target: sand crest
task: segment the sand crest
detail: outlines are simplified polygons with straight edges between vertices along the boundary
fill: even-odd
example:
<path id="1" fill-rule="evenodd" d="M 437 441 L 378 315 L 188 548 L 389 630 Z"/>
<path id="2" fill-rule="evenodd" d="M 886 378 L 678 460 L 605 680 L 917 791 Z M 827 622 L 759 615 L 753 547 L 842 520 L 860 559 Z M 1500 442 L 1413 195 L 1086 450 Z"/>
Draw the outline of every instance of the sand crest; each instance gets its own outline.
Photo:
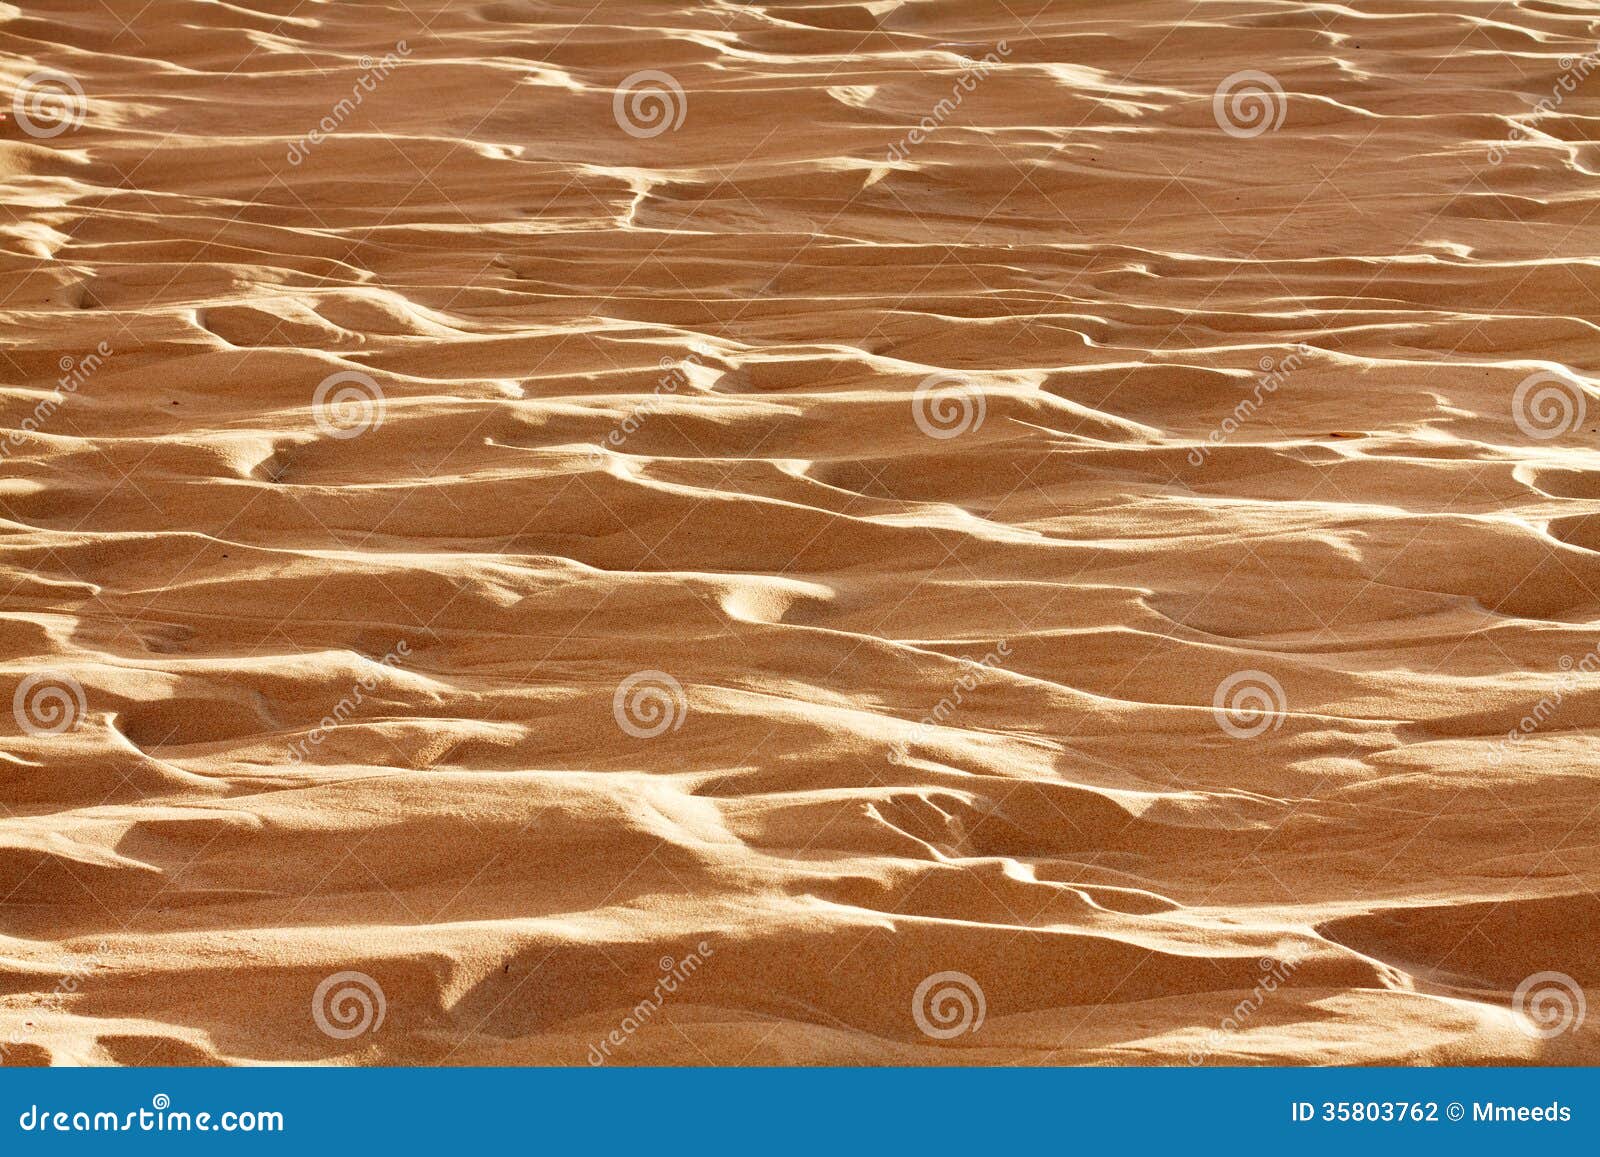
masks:
<path id="1" fill-rule="evenodd" d="M 1146 3 L 940 0 L 845 3 L 342 3 L 0 3 L 1 104 L 0 634 L 0 1059 L 7 1063 L 886 1064 L 1595 1063 L 1600 1051 L 1596 729 L 1600 724 L 1600 267 L 1596 267 L 1600 17 L 1577 0 Z"/>

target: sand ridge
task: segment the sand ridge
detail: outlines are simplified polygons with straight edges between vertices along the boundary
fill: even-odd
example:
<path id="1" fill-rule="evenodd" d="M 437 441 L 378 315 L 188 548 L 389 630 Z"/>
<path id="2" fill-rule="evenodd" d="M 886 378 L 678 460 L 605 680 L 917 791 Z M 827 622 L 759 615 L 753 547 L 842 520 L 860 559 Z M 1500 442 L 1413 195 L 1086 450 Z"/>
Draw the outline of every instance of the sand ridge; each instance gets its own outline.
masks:
<path id="1" fill-rule="evenodd" d="M 1579 2 L 896 0 L 861 3 L 365 3 L 48 0 L 0 9 L 7 119 L 1 124 L 0 689 L 0 1046 L 4 1063 L 885 1064 L 1594 1063 L 1600 1044 L 1583 992 L 1600 981 L 1593 729 L 1600 724 L 1596 146 L 1600 16 Z"/>

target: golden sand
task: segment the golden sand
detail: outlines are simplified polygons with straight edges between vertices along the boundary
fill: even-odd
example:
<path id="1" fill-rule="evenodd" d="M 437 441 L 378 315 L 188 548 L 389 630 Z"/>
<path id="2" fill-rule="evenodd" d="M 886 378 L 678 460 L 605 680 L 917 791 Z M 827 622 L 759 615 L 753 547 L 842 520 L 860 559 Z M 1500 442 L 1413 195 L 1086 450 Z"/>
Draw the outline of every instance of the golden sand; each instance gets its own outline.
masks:
<path id="1" fill-rule="evenodd" d="M 0 663 L 0 1047 L 5 1063 L 1569 1063 L 1599 1061 L 1599 866 L 1600 592 L 1600 294 L 1600 15 L 1578 0 L 697 2 L 2 2 L 0 341 Z"/>

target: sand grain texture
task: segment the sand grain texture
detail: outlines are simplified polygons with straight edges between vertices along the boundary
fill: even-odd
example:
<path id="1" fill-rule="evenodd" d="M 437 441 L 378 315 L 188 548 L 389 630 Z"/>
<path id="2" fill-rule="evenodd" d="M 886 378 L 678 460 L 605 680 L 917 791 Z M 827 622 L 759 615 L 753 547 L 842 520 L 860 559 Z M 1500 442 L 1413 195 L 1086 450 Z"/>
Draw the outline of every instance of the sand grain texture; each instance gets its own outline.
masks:
<path id="1" fill-rule="evenodd" d="M 0 123 L 0 398 L 1 654 L 0 1027 L 7 1063 L 1441 1063 L 1594 1063 L 1600 1016 L 1573 1003 L 1600 979 L 1595 728 L 1600 725 L 1599 240 L 1600 14 L 1580 3 L 918 0 L 832 3 L 0 2 L 6 90 L 48 69 L 82 86 L 55 135 Z M 1218 86 L 1249 70 L 1275 82 L 1247 100 L 1217 102 Z"/>

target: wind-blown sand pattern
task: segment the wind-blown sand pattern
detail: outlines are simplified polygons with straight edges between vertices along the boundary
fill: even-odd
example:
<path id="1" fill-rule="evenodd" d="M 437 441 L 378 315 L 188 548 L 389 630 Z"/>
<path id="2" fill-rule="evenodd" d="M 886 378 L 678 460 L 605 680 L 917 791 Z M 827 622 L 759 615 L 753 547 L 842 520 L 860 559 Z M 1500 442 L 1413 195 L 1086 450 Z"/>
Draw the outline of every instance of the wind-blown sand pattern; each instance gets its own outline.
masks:
<path id="1" fill-rule="evenodd" d="M 1600 911 L 1595 729 L 1600 726 L 1600 331 L 1600 13 L 1578 0 L 1147 3 L 933 0 L 790 4 L 32 0 L 0 7 L 6 107 L 0 379 L 4 744 L 0 801 L 0 1035 L 6 1063 L 1582 1063 L 1600 1060 Z"/>

